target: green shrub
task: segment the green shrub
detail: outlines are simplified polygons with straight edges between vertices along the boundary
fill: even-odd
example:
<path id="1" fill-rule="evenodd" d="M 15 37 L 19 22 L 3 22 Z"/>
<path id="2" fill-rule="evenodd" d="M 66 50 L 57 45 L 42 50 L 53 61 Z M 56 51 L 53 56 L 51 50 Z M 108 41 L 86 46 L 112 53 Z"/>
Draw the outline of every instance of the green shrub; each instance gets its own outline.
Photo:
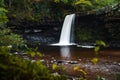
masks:
<path id="1" fill-rule="evenodd" d="M 10 48 L 6 46 L 2 46 L 1 48 L 0 46 L 0 80 L 65 80 L 67 79 L 63 76 L 58 75 L 58 76 L 51 75 L 49 71 L 46 66 L 43 65 L 40 60 L 38 60 L 35 62 L 31 62 L 31 60 L 25 60 L 19 57 L 14 55 L 9 52 Z"/>
<path id="2" fill-rule="evenodd" d="M 20 35 L 15 34 L 10 31 L 10 29 L 6 28 L 6 24 L 8 21 L 7 13 L 8 11 L 3 7 L 4 3 L 4 0 L 1 0 L 0 3 L 0 46 L 10 46 L 14 48 L 12 49 L 16 49 L 15 50 L 24 45 L 24 41 Z"/>
<path id="3" fill-rule="evenodd" d="M 19 48 L 20 47 L 24 46 L 25 41 L 23 39 L 21 36 L 13 33 L 11 33 L 9 29 L 3 29 L 5 30 L 0 30 L 0 46 L 11 46 L 15 49 Z"/>
<path id="4" fill-rule="evenodd" d="M 32 79 L 30 80 L 35 80 L 41 77 L 47 76 L 48 75 L 48 71 L 46 67 L 39 62 L 38 61 L 34 63 L 32 63 L 29 61 L 23 60 L 23 59 L 13 55 L 9 55 L 12 53 L 9 53 L 9 47 L 1 47 L 0 50 L 0 80 L 22 80 L 26 79 L 28 80 Z"/>
<path id="5" fill-rule="evenodd" d="M 0 7 L 0 26 L 1 28 L 1 24 L 6 23 L 8 20 L 6 14 L 8 11 L 5 9 Z"/>

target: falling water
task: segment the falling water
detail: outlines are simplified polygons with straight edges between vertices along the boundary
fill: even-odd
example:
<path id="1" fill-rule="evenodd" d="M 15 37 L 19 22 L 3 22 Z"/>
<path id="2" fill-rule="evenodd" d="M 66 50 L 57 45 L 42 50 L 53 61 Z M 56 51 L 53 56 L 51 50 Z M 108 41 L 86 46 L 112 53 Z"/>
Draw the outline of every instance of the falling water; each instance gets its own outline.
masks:
<path id="1" fill-rule="evenodd" d="M 74 26 L 75 14 L 70 14 L 71 15 L 67 15 L 65 18 L 62 29 L 60 37 L 59 43 L 53 44 L 51 45 L 56 45 L 60 46 L 67 45 L 73 45 L 73 42 L 72 44 L 71 40 L 73 36 L 72 35 L 74 34 L 71 33 L 72 29 L 71 31 L 73 24 Z"/>

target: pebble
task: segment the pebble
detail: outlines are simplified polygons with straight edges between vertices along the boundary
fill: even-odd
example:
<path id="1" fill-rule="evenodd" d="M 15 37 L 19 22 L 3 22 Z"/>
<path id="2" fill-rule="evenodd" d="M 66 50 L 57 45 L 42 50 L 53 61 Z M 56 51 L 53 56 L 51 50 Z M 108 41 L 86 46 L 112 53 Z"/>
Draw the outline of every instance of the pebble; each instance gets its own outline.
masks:
<path id="1" fill-rule="evenodd" d="M 36 60 L 31 60 L 32 63 L 36 62 Z"/>
<path id="2" fill-rule="evenodd" d="M 102 80 L 107 80 L 104 78 L 102 78 Z"/>
<path id="3" fill-rule="evenodd" d="M 46 61 L 43 59 L 39 61 L 44 62 Z"/>
<path id="4" fill-rule="evenodd" d="M 118 63 L 118 66 L 120 66 L 120 63 Z"/>
<path id="5" fill-rule="evenodd" d="M 58 60 L 57 63 L 64 63 L 66 61 L 62 60 Z"/>
<path id="6" fill-rule="evenodd" d="M 50 62 L 53 63 L 53 61 Z"/>
<path id="7" fill-rule="evenodd" d="M 107 72 L 110 70 L 108 69 L 104 70 Z"/>
<path id="8" fill-rule="evenodd" d="M 56 63 L 58 61 L 54 59 L 55 60 L 51 60 L 51 63 Z"/>
<path id="9" fill-rule="evenodd" d="M 81 61 L 81 59 L 77 59 L 80 61 Z"/>
<path id="10" fill-rule="evenodd" d="M 86 67 L 90 66 L 86 64 L 85 67 Z"/>
<path id="11" fill-rule="evenodd" d="M 71 61 L 68 63 L 73 64 L 78 64 L 78 61 Z"/>
<path id="12" fill-rule="evenodd" d="M 54 62 L 58 61 L 54 59 L 53 62 Z"/>
<path id="13" fill-rule="evenodd" d="M 114 65 L 118 64 L 116 63 L 118 62 L 113 62 Z"/>
<path id="14" fill-rule="evenodd" d="M 28 56 L 23 56 L 23 59 L 26 60 L 30 60 Z"/>
<path id="15" fill-rule="evenodd" d="M 53 59 L 54 59 L 54 57 L 50 58 Z"/>
<path id="16" fill-rule="evenodd" d="M 18 52 L 13 53 L 16 54 L 18 54 Z"/>
<path id="17" fill-rule="evenodd" d="M 72 61 L 66 61 L 66 63 L 70 63 Z"/>
<path id="18" fill-rule="evenodd" d="M 64 64 L 69 64 L 67 62 Z"/>
<path id="19" fill-rule="evenodd" d="M 52 75 L 57 76 L 61 76 L 56 72 L 54 73 L 52 73 Z"/>

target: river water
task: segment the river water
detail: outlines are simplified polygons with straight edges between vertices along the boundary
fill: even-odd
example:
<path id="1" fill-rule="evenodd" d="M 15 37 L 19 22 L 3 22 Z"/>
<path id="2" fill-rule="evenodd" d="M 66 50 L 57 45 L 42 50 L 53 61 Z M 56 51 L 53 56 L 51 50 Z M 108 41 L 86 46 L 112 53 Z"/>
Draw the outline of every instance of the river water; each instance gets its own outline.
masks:
<path id="1" fill-rule="evenodd" d="M 68 75 L 71 76 L 75 76 L 79 77 L 81 74 L 78 73 L 73 70 L 74 66 L 77 66 L 75 65 L 82 67 L 80 68 L 87 72 L 87 75 L 83 75 L 89 80 L 95 80 L 98 75 L 101 76 L 106 79 L 111 80 L 115 80 L 113 79 L 119 80 L 120 78 L 120 76 L 118 76 L 120 73 L 120 49 L 105 49 L 105 48 L 100 50 L 98 55 L 95 54 L 94 49 L 95 48 L 83 48 L 75 46 L 39 46 L 39 51 L 45 56 L 44 60 L 47 61 L 48 65 L 50 65 L 56 63 L 59 65 L 60 65 L 64 66 L 66 70 L 65 70 L 64 74 Z M 98 58 L 98 61 L 96 65 L 94 63 L 93 65 L 92 59 L 94 58 Z M 64 73 L 59 72 L 58 73 L 62 74 Z"/>
<path id="2" fill-rule="evenodd" d="M 74 46 L 39 46 L 39 51 L 46 55 L 50 55 L 56 58 L 57 59 L 67 59 L 72 60 L 70 59 L 85 58 L 96 57 L 94 50 L 94 48 L 85 48 Z M 101 49 L 99 52 L 98 57 L 105 57 L 109 56 L 114 57 L 120 57 L 120 49 Z"/>

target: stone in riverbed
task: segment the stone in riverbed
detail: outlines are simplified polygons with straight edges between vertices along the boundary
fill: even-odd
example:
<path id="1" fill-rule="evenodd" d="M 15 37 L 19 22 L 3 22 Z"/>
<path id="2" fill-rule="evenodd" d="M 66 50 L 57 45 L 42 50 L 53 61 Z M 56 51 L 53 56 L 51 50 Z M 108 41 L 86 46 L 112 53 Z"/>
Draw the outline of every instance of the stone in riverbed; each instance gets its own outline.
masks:
<path id="1" fill-rule="evenodd" d="M 120 63 L 118 63 L 118 66 L 120 66 Z"/>
<path id="2" fill-rule="evenodd" d="M 16 54 L 20 54 L 17 52 L 13 53 Z"/>
<path id="3" fill-rule="evenodd" d="M 50 75 L 57 76 L 61 76 L 56 72 L 54 73 L 53 73 Z"/>
<path id="4" fill-rule="evenodd" d="M 25 60 L 29 60 L 31 59 L 27 56 L 23 56 L 21 57 Z"/>
<path id="5" fill-rule="evenodd" d="M 36 60 L 31 60 L 32 63 L 36 62 Z"/>
<path id="6" fill-rule="evenodd" d="M 78 61 L 68 61 L 69 64 L 78 64 Z"/>
<path id="7" fill-rule="evenodd" d="M 46 61 L 43 59 L 39 61 L 44 62 Z"/>
<path id="8" fill-rule="evenodd" d="M 81 61 L 81 59 L 77 59 L 80 61 Z"/>
<path id="9" fill-rule="evenodd" d="M 58 64 L 66 62 L 63 60 L 58 60 L 57 62 Z"/>
<path id="10" fill-rule="evenodd" d="M 113 62 L 114 65 L 118 64 L 116 63 L 118 62 Z"/>

